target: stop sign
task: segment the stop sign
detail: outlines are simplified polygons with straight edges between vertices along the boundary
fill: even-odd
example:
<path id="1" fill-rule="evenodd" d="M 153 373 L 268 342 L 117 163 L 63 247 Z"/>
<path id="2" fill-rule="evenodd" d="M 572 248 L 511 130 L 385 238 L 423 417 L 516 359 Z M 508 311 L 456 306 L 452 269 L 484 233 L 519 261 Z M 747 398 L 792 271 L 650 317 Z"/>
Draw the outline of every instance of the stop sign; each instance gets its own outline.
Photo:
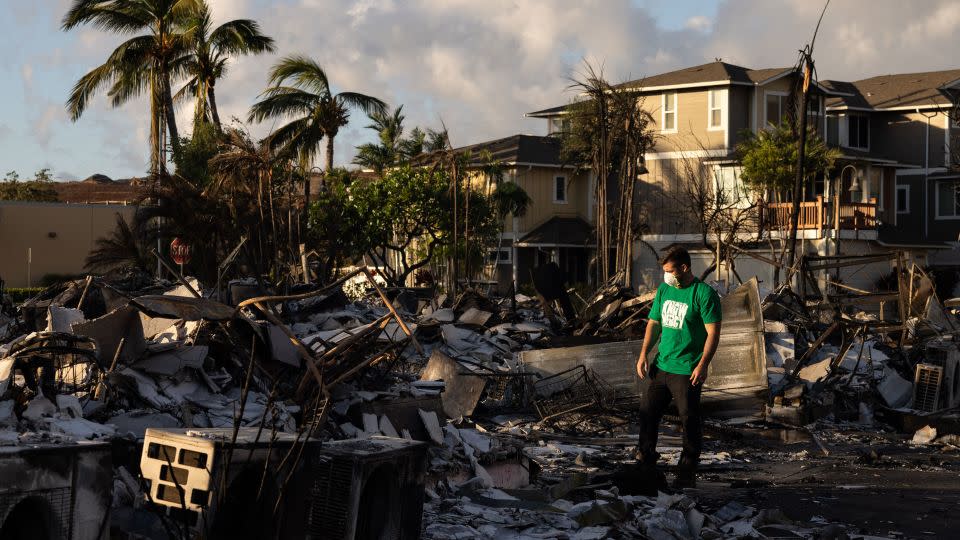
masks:
<path id="1" fill-rule="evenodd" d="M 171 256 L 175 263 L 179 265 L 183 265 L 189 263 L 191 257 L 190 252 L 190 246 L 184 241 L 178 238 L 174 238 L 170 245 L 170 250 Z"/>

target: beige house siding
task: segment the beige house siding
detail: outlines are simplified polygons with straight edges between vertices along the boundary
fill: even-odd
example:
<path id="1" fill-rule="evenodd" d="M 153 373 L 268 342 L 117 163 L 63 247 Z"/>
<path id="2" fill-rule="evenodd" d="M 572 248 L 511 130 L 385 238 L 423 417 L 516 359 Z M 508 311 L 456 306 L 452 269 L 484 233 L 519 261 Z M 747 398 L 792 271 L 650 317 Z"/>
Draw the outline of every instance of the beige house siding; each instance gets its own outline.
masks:
<path id="1" fill-rule="evenodd" d="M 8 287 L 24 287 L 37 284 L 45 274 L 83 274 L 84 260 L 95 246 L 96 240 L 110 234 L 115 229 L 115 214 L 120 213 L 127 221 L 131 221 L 137 207 L 130 206 L 11 202 L 1 202 L 0 207 L 0 243 L 3 247 L 4 256 L 0 258 L 0 276 Z M 28 265 L 28 250 L 32 256 Z"/>
<path id="2" fill-rule="evenodd" d="M 699 232 L 694 216 L 690 215 L 688 201 L 683 184 L 688 175 L 687 170 L 701 170 L 700 174 L 709 174 L 709 166 L 703 165 L 700 158 L 651 160 L 647 162 L 648 174 L 643 176 L 638 186 L 638 198 L 640 213 L 640 222 L 646 224 L 652 234 L 686 234 Z"/>
<path id="3" fill-rule="evenodd" d="M 673 152 L 702 147 L 708 149 L 718 149 L 725 148 L 725 130 L 708 130 L 708 89 L 677 90 L 677 105 L 676 130 L 672 132 L 662 131 L 664 93 L 646 95 L 642 100 L 640 106 L 654 117 L 657 139 L 651 152 Z M 715 87 L 723 90 L 729 87 Z"/>
<path id="4" fill-rule="evenodd" d="M 587 172 L 574 173 L 571 169 L 540 167 L 519 167 L 508 174 L 528 195 L 532 200 L 525 215 L 518 220 L 518 232 L 523 235 L 555 216 L 568 217 L 579 217 L 590 223 L 589 203 L 591 199 L 589 191 L 589 177 Z M 554 179 L 558 176 L 565 176 L 567 180 L 567 203 L 554 203 Z M 504 231 L 510 233 L 513 229 L 512 216 L 507 216 L 504 225 Z"/>

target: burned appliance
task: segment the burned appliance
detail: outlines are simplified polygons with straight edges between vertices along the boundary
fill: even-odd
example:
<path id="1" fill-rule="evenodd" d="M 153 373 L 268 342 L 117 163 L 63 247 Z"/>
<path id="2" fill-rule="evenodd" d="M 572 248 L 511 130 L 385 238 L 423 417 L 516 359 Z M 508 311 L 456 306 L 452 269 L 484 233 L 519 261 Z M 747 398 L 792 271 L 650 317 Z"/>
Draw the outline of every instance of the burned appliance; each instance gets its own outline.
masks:
<path id="1" fill-rule="evenodd" d="M 0 538 L 7 540 L 105 540 L 109 534 L 109 515 L 113 478 L 110 448 L 107 443 L 88 443 L 67 445 L 46 443 L 27 447 L 10 446 L 0 447 L 0 512 Z"/>
<path id="2" fill-rule="evenodd" d="M 271 516 L 277 499 L 276 483 L 283 479 L 280 464 L 298 439 L 294 435 L 240 427 L 233 442 L 233 428 L 187 429 L 174 429 L 146 429 L 140 470 L 149 487 L 148 501 L 160 508 L 177 524 L 186 526 L 198 536 L 211 537 L 224 537 L 249 524 L 257 529 L 247 529 L 247 533 L 270 524 L 272 520 L 262 521 Z M 320 443 L 316 441 L 307 443 L 307 448 Z"/>
<path id="3" fill-rule="evenodd" d="M 324 443 L 313 457 L 311 468 L 313 483 L 310 492 L 306 539 L 404 540 L 420 538 L 424 493 L 424 478 L 426 471 L 426 447 L 424 443 L 403 439 L 380 437 L 373 437 L 366 440 L 345 440 Z"/>
<path id="4" fill-rule="evenodd" d="M 294 539 L 396 539 L 419 538 L 423 505 L 426 452 L 424 443 L 378 436 L 370 439 L 306 443 L 295 435 L 241 427 L 233 443 L 233 428 L 214 429 L 147 429 L 141 459 L 141 471 L 149 486 L 148 500 L 162 509 L 174 524 L 186 526 L 196 538 L 276 537 Z"/>

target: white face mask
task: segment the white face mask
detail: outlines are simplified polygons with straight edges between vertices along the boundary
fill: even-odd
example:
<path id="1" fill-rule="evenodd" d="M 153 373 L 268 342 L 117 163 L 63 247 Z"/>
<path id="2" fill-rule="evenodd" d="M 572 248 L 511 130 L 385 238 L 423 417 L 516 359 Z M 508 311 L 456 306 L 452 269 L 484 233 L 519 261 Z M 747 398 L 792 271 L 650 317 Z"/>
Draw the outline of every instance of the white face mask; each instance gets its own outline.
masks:
<path id="1" fill-rule="evenodd" d="M 677 288 L 679 288 L 681 284 L 677 277 L 673 273 L 665 272 L 664 275 L 664 282 L 670 286 Z"/>

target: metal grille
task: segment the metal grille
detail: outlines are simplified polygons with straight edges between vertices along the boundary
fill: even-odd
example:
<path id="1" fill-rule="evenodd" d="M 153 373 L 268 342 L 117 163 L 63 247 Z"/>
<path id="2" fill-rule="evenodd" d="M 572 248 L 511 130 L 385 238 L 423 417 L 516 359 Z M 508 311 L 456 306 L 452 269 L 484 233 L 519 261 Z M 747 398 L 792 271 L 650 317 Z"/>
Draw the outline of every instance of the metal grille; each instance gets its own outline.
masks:
<path id="1" fill-rule="evenodd" d="M 926 364 L 917 364 L 915 374 L 913 404 L 913 408 L 922 411 L 929 412 L 933 412 L 939 409 L 939 402 L 940 390 L 943 378 L 943 367 Z"/>
<path id="2" fill-rule="evenodd" d="M 326 456 L 318 456 L 314 468 L 316 479 L 310 491 L 310 504 L 307 529 L 307 538 L 315 539 L 345 538 L 348 526 L 353 519 L 351 504 L 355 488 L 354 481 L 354 469 L 352 460 Z"/>
<path id="3" fill-rule="evenodd" d="M 603 408 L 605 404 L 611 402 L 615 392 L 590 370 L 583 366 L 577 366 L 568 370 L 540 380 L 534 383 L 534 392 L 538 397 L 534 403 L 537 411 L 543 420 L 549 420 L 567 414 L 593 408 Z"/>
<path id="4" fill-rule="evenodd" d="M 72 500 L 71 495 L 71 488 L 65 487 L 42 490 L 23 491 L 4 494 L 0 499 L 0 526 L 5 521 L 9 514 L 20 502 L 30 498 L 40 498 L 47 502 L 59 526 L 61 538 L 71 538 L 70 526 L 72 522 L 71 515 Z"/>

